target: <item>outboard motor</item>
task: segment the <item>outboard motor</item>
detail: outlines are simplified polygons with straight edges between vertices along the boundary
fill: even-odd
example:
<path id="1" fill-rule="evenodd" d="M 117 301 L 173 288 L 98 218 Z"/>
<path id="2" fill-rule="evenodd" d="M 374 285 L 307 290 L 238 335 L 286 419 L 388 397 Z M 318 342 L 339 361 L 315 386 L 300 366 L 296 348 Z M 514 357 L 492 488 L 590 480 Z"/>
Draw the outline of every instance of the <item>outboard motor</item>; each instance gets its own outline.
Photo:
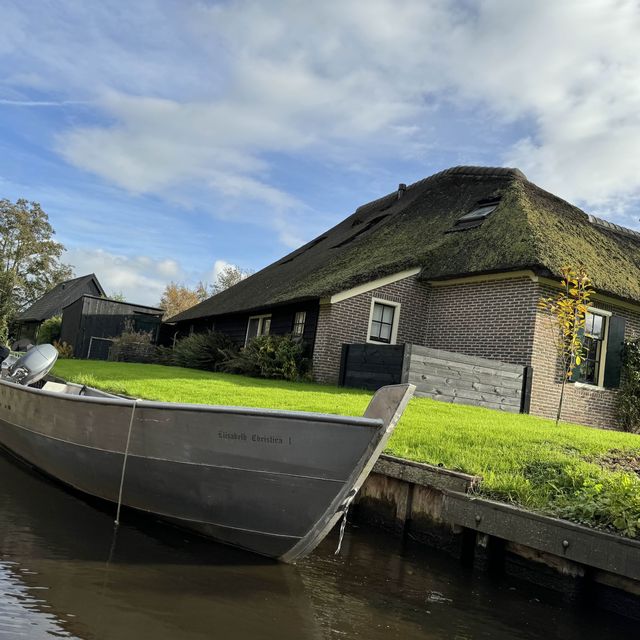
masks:
<path id="1" fill-rule="evenodd" d="M 10 355 L 10 350 L 7 346 L 0 345 L 0 366 L 4 360 Z"/>
<path id="2" fill-rule="evenodd" d="M 6 379 L 12 382 L 26 386 L 32 385 L 42 379 L 53 367 L 58 357 L 58 351 L 51 344 L 41 344 L 33 347 L 16 361 L 11 364 L 7 370 L 7 374 Z"/>

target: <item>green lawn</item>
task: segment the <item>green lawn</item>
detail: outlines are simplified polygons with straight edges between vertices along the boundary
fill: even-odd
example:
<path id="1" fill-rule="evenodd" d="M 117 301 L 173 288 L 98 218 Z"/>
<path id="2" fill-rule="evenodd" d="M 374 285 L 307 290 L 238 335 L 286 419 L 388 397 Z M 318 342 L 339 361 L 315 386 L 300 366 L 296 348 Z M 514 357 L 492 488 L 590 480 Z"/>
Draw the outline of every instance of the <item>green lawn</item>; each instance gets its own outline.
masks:
<path id="1" fill-rule="evenodd" d="M 482 476 L 479 493 L 496 499 L 511 502 L 530 509 L 618 532 L 631 537 L 640 536 L 640 436 L 566 424 L 556 427 L 552 420 L 439 402 L 422 398 L 413 398 L 389 444 L 388 452 L 411 460 L 427 462 Z M 248 406 L 362 415 L 371 396 L 368 392 L 309 383 L 295 383 L 258 379 L 166 366 L 71 360 L 59 360 L 53 373 L 66 379 L 141 398 L 180 402 Z"/>

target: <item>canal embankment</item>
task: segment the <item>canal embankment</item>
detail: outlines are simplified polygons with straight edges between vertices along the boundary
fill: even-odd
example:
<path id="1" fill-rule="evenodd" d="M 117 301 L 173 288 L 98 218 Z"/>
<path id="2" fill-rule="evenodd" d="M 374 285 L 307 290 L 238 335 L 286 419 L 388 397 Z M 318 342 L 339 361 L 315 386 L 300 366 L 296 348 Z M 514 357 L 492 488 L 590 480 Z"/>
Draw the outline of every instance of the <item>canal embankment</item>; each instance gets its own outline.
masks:
<path id="1" fill-rule="evenodd" d="M 482 497 L 476 491 L 482 478 L 428 464 L 414 462 L 383 454 L 361 489 L 353 508 L 353 520 L 382 528 L 413 541 L 437 548 L 456 558 L 463 565 L 477 571 L 516 578 L 560 593 L 567 601 L 584 603 L 623 615 L 640 619 L 640 542 Z"/>

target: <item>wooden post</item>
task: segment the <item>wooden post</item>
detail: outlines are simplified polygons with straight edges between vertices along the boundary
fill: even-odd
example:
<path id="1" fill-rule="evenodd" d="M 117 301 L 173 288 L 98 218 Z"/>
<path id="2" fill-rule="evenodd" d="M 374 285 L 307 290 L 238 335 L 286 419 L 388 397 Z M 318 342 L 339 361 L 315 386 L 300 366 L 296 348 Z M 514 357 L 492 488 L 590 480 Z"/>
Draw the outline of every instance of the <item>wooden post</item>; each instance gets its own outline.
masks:
<path id="1" fill-rule="evenodd" d="M 339 377 L 338 382 L 339 386 L 344 386 L 346 376 L 347 372 L 347 364 L 349 348 L 350 344 L 342 344 Z"/>
<path id="2" fill-rule="evenodd" d="M 411 359 L 412 343 L 405 343 L 404 346 L 402 367 L 400 381 L 402 383 L 408 382 L 409 378 Z"/>
<path id="3" fill-rule="evenodd" d="M 527 414 L 530 412 L 532 382 L 533 374 L 533 367 L 529 365 L 524 367 L 523 374 L 523 382 L 521 396 L 521 404 L 520 413 Z"/>

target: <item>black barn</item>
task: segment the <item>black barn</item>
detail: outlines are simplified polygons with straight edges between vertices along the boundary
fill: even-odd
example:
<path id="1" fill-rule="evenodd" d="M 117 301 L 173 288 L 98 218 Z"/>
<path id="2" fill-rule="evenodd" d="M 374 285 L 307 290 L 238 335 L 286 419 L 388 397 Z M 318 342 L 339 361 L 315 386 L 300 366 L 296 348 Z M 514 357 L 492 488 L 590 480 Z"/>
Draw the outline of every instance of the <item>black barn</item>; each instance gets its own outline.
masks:
<path id="1" fill-rule="evenodd" d="M 27 309 L 18 315 L 14 323 L 15 339 L 36 341 L 40 325 L 46 320 L 52 317 L 61 315 L 63 308 L 73 303 L 84 294 L 99 296 L 104 296 L 105 293 L 95 274 L 87 274 L 61 283 L 38 299 Z"/>
<path id="2" fill-rule="evenodd" d="M 107 359 L 112 339 L 121 335 L 127 326 L 129 320 L 134 331 L 152 332 L 152 341 L 157 341 L 163 310 L 157 308 L 88 295 L 84 295 L 77 300 L 64 308 L 62 318 L 61 341 L 66 342 L 73 347 L 73 355 L 77 358 Z"/>

